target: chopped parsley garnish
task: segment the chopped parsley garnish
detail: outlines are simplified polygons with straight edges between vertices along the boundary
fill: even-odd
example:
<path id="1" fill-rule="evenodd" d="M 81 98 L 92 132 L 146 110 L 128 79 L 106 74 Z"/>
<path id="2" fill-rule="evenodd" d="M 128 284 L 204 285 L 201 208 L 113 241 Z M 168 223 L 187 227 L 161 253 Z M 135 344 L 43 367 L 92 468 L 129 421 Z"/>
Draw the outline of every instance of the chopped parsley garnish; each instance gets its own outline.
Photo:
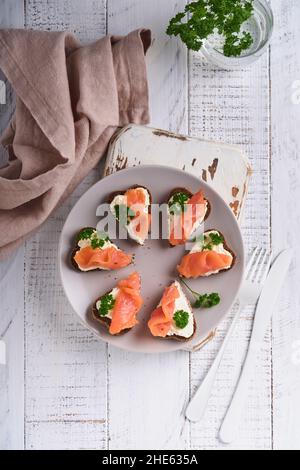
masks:
<path id="1" fill-rule="evenodd" d="M 219 304 L 221 300 L 220 295 L 217 293 L 205 294 L 201 294 L 197 292 L 190 288 L 188 284 L 182 279 L 181 280 L 181 281 L 185 286 L 193 295 L 195 297 L 195 301 L 193 307 L 194 308 L 211 308 Z"/>
<path id="2" fill-rule="evenodd" d="M 96 231 L 92 228 L 85 228 L 79 233 L 78 238 L 79 240 L 90 239 L 93 234 Z"/>
<path id="3" fill-rule="evenodd" d="M 100 316 L 106 316 L 111 309 L 113 309 L 115 303 L 115 299 L 113 298 L 112 294 L 105 294 L 100 300 L 100 305 L 98 309 L 98 312 Z"/>
<path id="4" fill-rule="evenodd" d="M 213 249 L 213 245 L 211 243 L 207 243 L 209 244 L 203 245 L 203 250 L 207 250 L 211 251 Z"/>
<path id="5" fill-rule="evenodd" d="M 106 233 L 102 232 L 101 233 L 96 230 L 97 229 L 90 228 L 86 228 L 81 231 L 78 236 L 78 241 L 81 240 L 90 240 L 90 244 L 93 249 L 100 248 L 102 248 L 105 244 L 105 242 L 109 240 L 109 238 Z"/>
<path id="6" fill-rule="evenodd" d="M 211 308 L 219 304 L 221 299 L 218 293 L 212 293 L 210 294 L 198 295 L 198 297 L 194 304 L 194 308 Z"/>
<path id="7" fill-rule="evenodd" d="M 184 212 L 187 203 L 189 199 L 189 198 L 186 194 L 182 192 L 177 192 L 179 193 L 174 194 L 170 200 L 168 204 L 168 205 L 170 209 L 170 214 L 173 215 L 177 215 L 183 212 Z"/>
<path id="8" fill-rule="evenodd" d="M 94 249 L 98 248 L 102 248 L 109 239 L 108 236 L 104 237 L 103 237 L 96 236 L 91 238 L 91 247 Z"/>
<path id="9" fill-rule="evenodd" d="M 217 246 L 224 242 L 224 238 L 221 234 L 215 233 L 211 232 L 213 233 L 209 233 L 209 235 L 204 235 L 203 238 L 199 239 L 197 239 L 198 242 L 202 242 L 202 250 L 207 250 L 211 251 L 215 245 L 216 246 Z"/>
<path id="10" fill-rule="evenodd" d="M 224 242 L 224 238 L 221 234 L 212 232 L 212 233 L 209 234 L 209 237 L 213 245 L 217 246 L 218 245 L 222 244 Z"/>
<path id="11" fill-rule="evenodd" d="M 205 40 L 210 36 L 216 33 L 223 38 L 223 52 L 226 57 L 238 57 L 253 44 L 253 38 L 250 33 L 242 30 L 242 26 L 252 15 L 254 10 L 253 3 L 254 0 L 198 0 L 187 4 L 184 11 L 176 14 L 170 21 L 166 32 L 169 35 L 179 36 L 189 49 L 197 51 L 203 46 Z"/>
<path id="12" fill-rule="evenodd" d="M 177 328 L 182 329 L 186 327 L 188 323 L 189 319 L 189 313 L 183 310 L 178 310 L 180 311 L 176 311 L 173 317 L 173 319 Z"/>
<path id="13" fill-rule="evenodd" d="M 129 207 L 124 204 L 119 204 L 121 205 L 115 205 L 114 209 L 115 211 L 115 216 L 118 221 L 123 225 L 128 225 L 131 220 L 135 217 L 135 212 Z"/>

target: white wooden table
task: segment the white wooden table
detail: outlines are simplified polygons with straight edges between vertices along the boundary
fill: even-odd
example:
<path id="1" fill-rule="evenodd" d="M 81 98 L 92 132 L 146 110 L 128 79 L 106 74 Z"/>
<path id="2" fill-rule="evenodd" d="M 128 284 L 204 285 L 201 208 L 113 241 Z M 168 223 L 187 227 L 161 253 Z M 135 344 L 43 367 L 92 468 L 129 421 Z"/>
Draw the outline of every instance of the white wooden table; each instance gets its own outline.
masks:
<path id="1" fill-rule="evenodd" d="M 281 296 L 279 310 L 275 315 L 256 369 L 255 383 L 251 387 L 238 438 L 232 447 L 238 449 L 300 448 L 300 257 L 299 250 L 300 216 L 300 32 L 299 24 L 300 4 L 299 0 L 272 0 L 276 24 L 272 45 L 262 59 L 250 69 L 232 72 L 218 70 L 207 64 L 198 53 L 189 53 L 178 40 L 168 38 L 164 33 L 169 18 L 186 4 L 183 0 L 0 0 L 0 27 L 21 27 L 52 30 L 71 30 L 83 41 L 90 41 L 106 34 L 123 34 L 140 26 L 151 27 L 155 41 L 147 57 L 152 120 L 150 125 L 197 136 L 241 145 L 249 156 L 254 170 L 243 226 L 244 236 L 249 248 L 257 244 L 268 246 L 272 243 L 275 252 L 289 244 L 295 248 L 294 262 Z M 202 350 L 191 355 L 183 352 L 158 356 L 136 355 L 115 349 L 100 342 L 79 324 L 63 294 L 57 270 L 57 248 L 60 231 L 66 216 L 76 200 L 102 174 L 100 168 L 95 170 L 61 208 L 54 213 L 40 231 L 19 250 L 9 272 L 0 285 L 0 335 L 7 343 L 8 365 L 0 368 L 0 448 L 5 449 L 185 449 L 220 449 L 224 447 L 217 439 L 217 432 L 229 401 L 247 348 L 253 312 L 251 308 L 244 312 L 224 359 L 205 419 L 201 424 L 191 424 L 183 419 L 183 411 L 191 395 L 209 368 L 229 324 L 230 316 L 221 324 L 216 339 Z M 0 127 L 4 129 L 13 106 L 0 106 Z M 0 275 L 6 267 L 0 263 Z"/>

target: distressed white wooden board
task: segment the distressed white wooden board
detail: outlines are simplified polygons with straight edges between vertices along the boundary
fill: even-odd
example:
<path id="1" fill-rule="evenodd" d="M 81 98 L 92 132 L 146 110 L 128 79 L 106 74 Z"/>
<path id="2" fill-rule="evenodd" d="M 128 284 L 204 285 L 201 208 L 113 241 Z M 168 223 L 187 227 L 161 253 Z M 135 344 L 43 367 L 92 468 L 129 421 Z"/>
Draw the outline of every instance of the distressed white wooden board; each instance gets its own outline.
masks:
<path id="1" fill-rule="evenodd" d="M 190 53 L 190 134 L 206 139 L 217 140 L 240 145 L 249 157 L 253 172 L 244 216 L 243 231 L 247 247 L 252 247 L 256 245 L 269 246 L 270 241 L 269 168 L 269 82 L 268 53 L 250 69 L 237 71 L 224 71 L 207 64 L 200 54 Z M 217 437 L 219 427 L 232 393 L 247 346 L 247 341 L 251 328 L 253 309 L 248 308 L 243 314 L 235 337 L 231 340 L 218 375 L 217 382 L 205 420 L 198 424 L 191 425 L 191 448 L 223 448 Z M 248 449 L 272 448 L 271 407 L 271 354 L 270 341 L 267 341 L 256 368 L 257 379 L 252 391 L 252 399 L 248 400 L 238 439 L 230 447 Z M 220 343 L 229 325 L 229 316 L 220 327 L 215 341 L 191 356 L 192 393 L 200 382 L 217 352 Z"/>
<path id="2" fill-rule="evenodd" d="M 0 365 L 0 449 L 22 449 L 24 445 L 24 327 L 23 313 L 24 297 L 24 281 L 23 276 L 24 266 L 23 257 L 24 249 L 20 248 L 15 255 L 5 262 L 0 262 L 0 296 L 1 300 L 0 311 L 0 339 L 4 339 L 6 346 L 7 366 Z M 9 2 L 0 0 L 0 27 L 24 27 L 24 10 L 23 1 L 15 0 Z M 5 92 L 6 104 L 0 104 L 0 135 L 6 127 L 14 109 L 14 96 L 10 86 L 0 71 L 0 79 L 5 82 Z M 0 147 L 0 166 L 5 162 L 7 157 L 5 151 Z"/>
<path id="3" fill-rule="evenodd" d="M 184 424 L 183 411 L 189 395 L 189 354 L 181 352 L 151 357 L 145 355 L 139 356 L 109 347 L 108 387 L 109 395 L 109 449 L 172 449 L 177 448 L 182 449 L 189 446 L 188 430 Z M 164 33 L 167 22 L 177 8 L 183 8 L 185 2 L 172 0 L 165 2 L 158 1 L 108 0 L 108 33 L 122 34 L 141 26 L 150 27 L 153 33 L 153 45 L 147 58 L 152 120 L 151 125 L 183 133 L 187 132 L 186 96 L 187 92 L 187 65 L 185 48 L 178 41 L 169 39 Z"/>
<path id="4" fill-rule="evenodd" d="M 251 169 L 246 155 L 237 147 L 215 142 L 211 142 L 172 133 L 144 126 L 130 125 L 121 131 L 113 140 L 108 151 L 104 175 L 108 175 L 123 168 L 143 164 L 159 164 L 182 169 L 204 180 L 218 192 L 232 209 L 236 217 L 240 216 L 246 198 Z"/>
<path id="5" fill-rule="evenodd" d="M 299 290 L 300 270 L 299 236 L 300 222 L 300 140 L 299 136 L 300 120 L 300 31 L 299 27 L 300 3 L 296 0 L 285 2 L 278 0 L 272 0 L 272 5 L 277 19 L 275 32 L 271 50 L 272 148 L 272 236 L 274 250 L 277 251 L 287 246 L 294 247 L 294 257 L 289 276 L 283 290 L 283 294 L 279 312 L 275 315 L 273 323 L 273 397 L 274 449 L 300 449 L 300 302 L 300 294 Z"/>
<path id="6" fill-rule="evenodd" d="M 62 291 L 57 270 L 57 251 L 60 232 L 66 216 L 81 194 L 99 179 L 99 173 L 96 169 L 86 179 L 67 202 L 53 214 L 39 232 L 26 244 L 25 259 L 25 275 L 26 279 L 25 292 L 26 372 L 25 407 L 26 416 L 25 429 L 25 444 L 27 449 L 104 449 L 107 444 L 106 387 L 107 365 L 107 354 L 106 345 L 100 342 L 78 323 L 76 317 L 69 306 Z M 30 1 L 26 1 L 26 27 L 36 29 L 69 30 L 85 41 L 94 40 L 106 34 L 106 4 L 105 0 L 97 1 Z"/>

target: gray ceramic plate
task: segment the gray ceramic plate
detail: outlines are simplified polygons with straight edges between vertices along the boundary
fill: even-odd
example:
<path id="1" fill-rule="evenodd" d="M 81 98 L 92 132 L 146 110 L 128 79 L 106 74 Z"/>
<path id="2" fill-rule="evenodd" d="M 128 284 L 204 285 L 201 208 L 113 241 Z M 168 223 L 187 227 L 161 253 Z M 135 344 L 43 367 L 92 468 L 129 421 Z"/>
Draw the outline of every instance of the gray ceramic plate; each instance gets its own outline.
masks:
<path id="1" fill-rule="evenodd" d="M 228 312 L 236 297 L 243 277 L 244 255 L 242 236 L 236 220 L 230 209 L 219 195 L 209 186 L 195 177 L 183 171 L 161 166 L 140 166 L 120 171 L 99 181 L 82 196 L 71 211 L 62 230 L 59 252 L 60 273 L 62 282 L 67 298 L 82 322 L 99 337 L 110 344 L 131 351 L 153 353 L 175 351 L 190 343 L 180 343 L 173 340 L 165 340 L 153 338 L 147 328 L 147 321 L 151 312 L 160 300 L 164 288 L 176 278 L 176 266 L 185 252 L 185 247 L 170 248 L 165 240 L 147 240 L 144 246 L 138 246 L 127 240 L 117 241 L 118 247 L 135 254 L 134 264 L 122 270 L 111 272 L 100 271 L 84 273 L 77 272 L 70 266 L 69 258 L 73 237 L 84 226 L 96 226 L 99 220 L 96 216 L 96 209 L 100 203 L 105 202 L 109 194 L 115 191 L 124 190 L 136 184 L 147 187 L 151 191 L 153 203 L 166 201 L 168 195 L 173 188 L 184 187 L 196 192 L 201 187 L 211 204 L 212 210 L 205 224 L 205 230 L 213 228 L 220 230 L 224 235 L 228 244 L 237 255 L 235 266 L 229 271 L 204 279 L 194 280 L 189 283 L 196 290 L 202 292 L 218 292 L 221 296 L 221 302 L 217 307 L 206 310 L 196 310 L 197 334 L 191 343 L 196 344 L 213 330 Z M 144 305 L 138 316 L 140 323 L 131 332 L 119 337 L 110 336 L 106 330 L 90 319 L 89 310 L 95 299 L 113 288 L 118 280 L 125 277 L 135 270 L 140 273 L 142 280 L 142 293 L 144 300 Z"/>

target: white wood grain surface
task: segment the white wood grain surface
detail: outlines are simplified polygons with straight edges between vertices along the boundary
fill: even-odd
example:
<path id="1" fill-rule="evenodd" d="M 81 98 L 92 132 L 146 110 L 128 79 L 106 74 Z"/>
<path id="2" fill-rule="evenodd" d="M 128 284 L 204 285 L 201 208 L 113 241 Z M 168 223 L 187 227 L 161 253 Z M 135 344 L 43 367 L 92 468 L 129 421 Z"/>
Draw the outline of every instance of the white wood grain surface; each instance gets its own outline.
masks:
<path id="1" fill-rule="evenodd" d="M 23 449 L 24 445 L 24 314 L 24 247 L 21 247 L 11 259 L 0 264 L 0 297 L 1 301 L 0 312 L 0 339 L 4 340 L 6 344 L 7 363 L 6 367 L 0 366 L 0 449 Z M 20 28 L 24 27 L 24 12 L 23 1 L 15 0 L 9 2 L 0 0 L 0 28 L 6 28 L 13 27 Z M 5 83 L 5 92 L 6 104 L 0 104 L 0 133 L 4 130 L 8 124 L 14 109 L 14 97 L 12 89 L 0 71 L 0 80 Z M 6 152 L 0 146 L 0 165 L 6 161 L 7 157 Z"/>
<path id="2" fill-rule="evenodd" d="M 6 340 L 8 348 L 8 365 L 0 368 L 0 447 L 4 449 L 16 448 L 39 449 L 171 449 L 224 449 L 217 438 L 217 432 L 230 397 L 245 354 L 250 333 L 253 310 L 248 308 L 243 314 L 224 359 L 205 419 L 201 424 L 191 425 L 182 418 L 185 405 L 211 363 L 228 326 L 230 317 L 220 325 L 216 339 L 199 352 L 152 356 L 126 353 L 100 343 L 78 323 L 62 292 L 57 271 L 57 245 L 60 231 L 68 211 L 83 192 L 101 176 L 100 168 L 92 173 L 61 208 L 54 213 L 42 228 L 17 254 L 14 261 L 0 265 L 0 280 L 8 265 L 11 269 L 0 285 L 1 299 L 0 336 Z M 298 0 L 272 0 L 276 23 L 274 38 L 269 51 L 250 69 L 232 72 L 218 70 L 207 64 L 199 54 L 189 54 L 179 41 L 167 37 L 164 32 L 168 19 L 185 5 L 185 0 L 152 1 L 134 0 L 2 0 L 0 4 L 0 25 L 40 29 L 73 31 L 84 43 L 107 34 L 123 34 L 137 27 L 150 27 L 153 32 L 153 45 L 147 57 L 152 120 L 150 125 L 197 136 L 241 145 L 249 156 L 254 170 L 243 226 L 246 243 L 249 248 L 257 244 L 269 246 L 271 241 L 275 251 L 289 245 L 297 247 L 300 221 L 300 175 L 299 150 L 300 100 L 295 88 L 300 80 L 300 32 L 298 22 L 300 7 Z M 270 331 L 267 334 L 237 440 L 232 447 L 245 449 L 300 448 L 300 296 L 299 292 L 300 260 L 297 253 Z M 8 106 L 0 108 L 0 129 L 4 129 L 13 108 L 12 94 L 8 92 Z"/>

